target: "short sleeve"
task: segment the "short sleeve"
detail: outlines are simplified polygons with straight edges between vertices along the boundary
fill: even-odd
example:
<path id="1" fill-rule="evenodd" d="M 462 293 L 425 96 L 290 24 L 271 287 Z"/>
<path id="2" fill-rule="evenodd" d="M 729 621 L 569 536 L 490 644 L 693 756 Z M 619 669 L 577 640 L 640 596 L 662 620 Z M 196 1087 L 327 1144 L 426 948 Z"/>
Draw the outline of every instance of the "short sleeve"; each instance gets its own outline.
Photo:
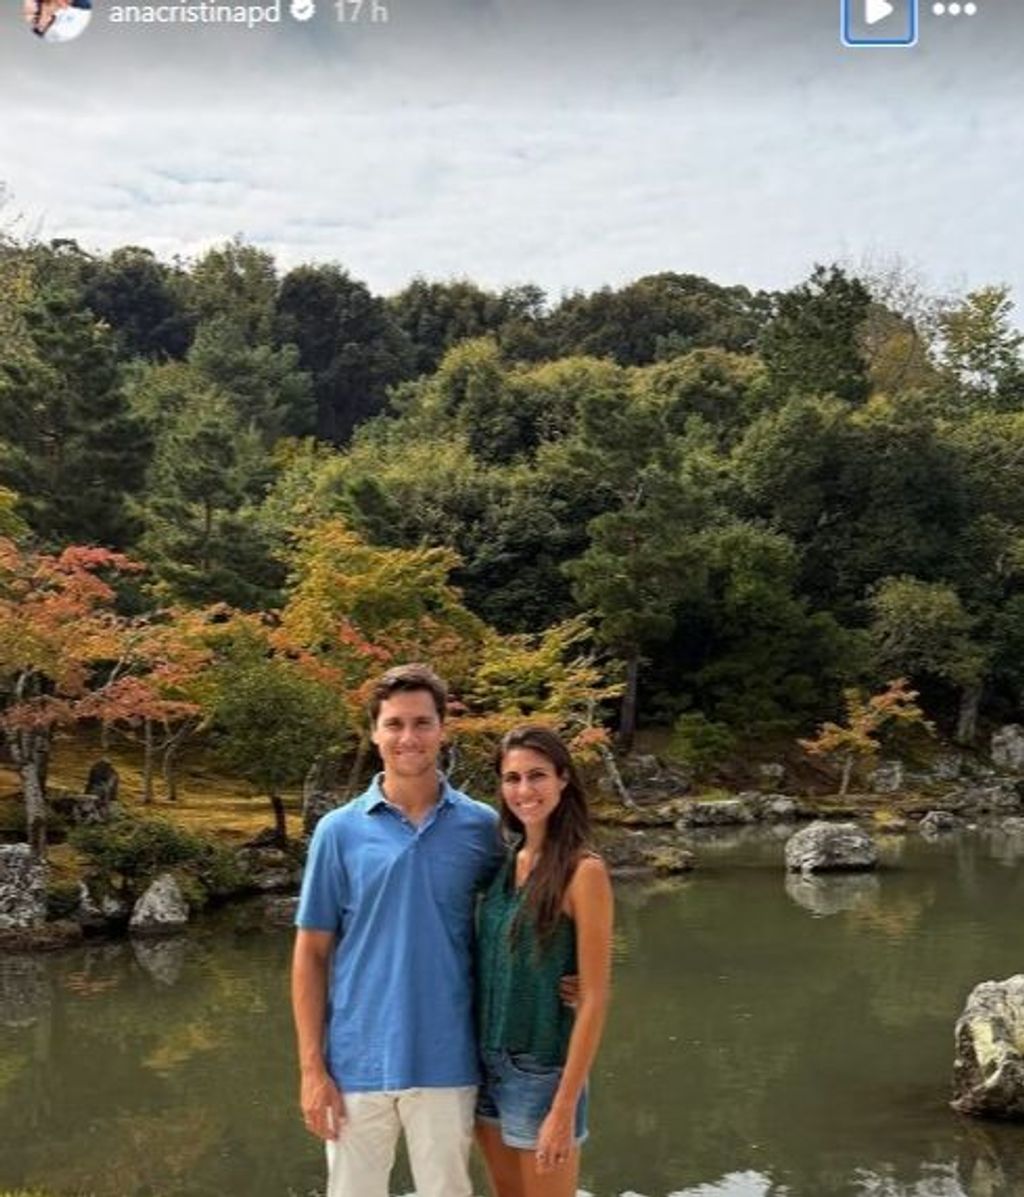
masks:
<path id="1" fill-rule="evenodd" d="M 311 840 L 305 867 L 295 924 L 299 929 L 326 931 L 341 935 L 348 888 L 340 850 L 343 830 L 333 818 L 325 817 L 318 825 Z"/>

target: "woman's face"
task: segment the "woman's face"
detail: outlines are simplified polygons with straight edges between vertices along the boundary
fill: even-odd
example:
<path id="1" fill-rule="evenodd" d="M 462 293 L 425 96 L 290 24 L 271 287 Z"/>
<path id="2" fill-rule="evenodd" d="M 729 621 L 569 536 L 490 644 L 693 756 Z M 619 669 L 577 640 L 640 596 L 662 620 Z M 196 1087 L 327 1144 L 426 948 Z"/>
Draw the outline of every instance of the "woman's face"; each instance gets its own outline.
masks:
<path id="1" fill-rule="evenodd" d="M 509 750 L 502 759 L 500 773 L 501 796 L 507 807 L 526 828 L 545 823 L 558 805 L 568 780 L 558 774 L 554 765 L 547 756 L 531 748 L 516 747 Z"/>

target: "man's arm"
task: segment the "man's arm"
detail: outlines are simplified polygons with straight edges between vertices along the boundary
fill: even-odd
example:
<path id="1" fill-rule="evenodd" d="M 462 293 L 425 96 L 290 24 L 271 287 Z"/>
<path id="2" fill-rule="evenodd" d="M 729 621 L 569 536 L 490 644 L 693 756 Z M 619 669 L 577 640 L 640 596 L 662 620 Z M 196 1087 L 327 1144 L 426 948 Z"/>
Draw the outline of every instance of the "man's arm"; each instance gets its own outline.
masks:
<path id="1" fill-rule="evenodd" d="M 323 1055 L 329 972 L 335 937 L 333 932 L 299 929 L 296 936 L 292 973 L 292 1005 L 296 1029 L 300 1072 L 300 1103 L 307 1130 L 325 1140 L 337 1138 L 345 1120 L 344 1097 L 328 1073 Z"/>

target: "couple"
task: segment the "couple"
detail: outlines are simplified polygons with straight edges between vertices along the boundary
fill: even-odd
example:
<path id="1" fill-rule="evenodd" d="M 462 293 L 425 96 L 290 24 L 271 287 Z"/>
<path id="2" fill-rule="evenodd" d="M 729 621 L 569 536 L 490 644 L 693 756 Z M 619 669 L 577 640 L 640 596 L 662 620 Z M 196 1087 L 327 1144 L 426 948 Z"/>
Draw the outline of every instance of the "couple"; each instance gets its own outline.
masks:
<path id="1" fill-rule="evenodd" d="M 503 847 L 497 812 L 453 789 L 438 771 L 447 699 L 444 683 L 425 665 L 405 665 L 389 670 L 374 684 L 369 703 L 372 737 L 385 767 L 363 795 L 321 819 L 311 842 L 298 911 L 292 989 L 301 1073 L 301 1106 L 307 1129 L 327 1142 L 328 1197 L 385 1197 L 399 1133 L 405 1134 L 418 1197 L 472 1197 L 467 1160 L 475 1128 L 495 1197 L 576 1197 L 580 1144 L 586 1134 L 586 1082 L 603 1026 L 609 989 L 612 900 L 607 868 L 588 848 L 588 811 L 575 768 L 560 738 L 542 726 L 520 726 L 504 737 L 497 756 L 502 825 L 519 839 L 513 850 Z M 572 976 L 567 989 L 577 991 L 572 1008 L 563 1001 L 559 989 Z"/>

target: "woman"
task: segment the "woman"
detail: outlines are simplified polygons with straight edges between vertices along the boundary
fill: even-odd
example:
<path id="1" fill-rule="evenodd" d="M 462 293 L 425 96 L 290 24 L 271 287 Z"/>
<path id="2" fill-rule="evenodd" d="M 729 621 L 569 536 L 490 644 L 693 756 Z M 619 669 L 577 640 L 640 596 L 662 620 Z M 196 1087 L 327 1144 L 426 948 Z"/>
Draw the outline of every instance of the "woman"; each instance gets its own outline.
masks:
<path id="1" fill-rule="evenodd" d="M 519 840 L 481 902 L 478 935 L 478 1014 L 484 1074 L 477 1105 L 477 1138 L 486 1160 L 494 1197 L 576 1197 L 580 1144 L 586 1136 L 586 1081 L 603 1030 L 609 991 L 613 894 L 603 861 L 589 850 L 589 818 L 585 796 L 568 750 L 556 734 L 544 726 L 525 725 L 506 734 L 497 752 L 503 826 Z M 563 1002 L 558 991 L 562 977 L 578 975 L 578 996 L 572 1009 Z"/>

